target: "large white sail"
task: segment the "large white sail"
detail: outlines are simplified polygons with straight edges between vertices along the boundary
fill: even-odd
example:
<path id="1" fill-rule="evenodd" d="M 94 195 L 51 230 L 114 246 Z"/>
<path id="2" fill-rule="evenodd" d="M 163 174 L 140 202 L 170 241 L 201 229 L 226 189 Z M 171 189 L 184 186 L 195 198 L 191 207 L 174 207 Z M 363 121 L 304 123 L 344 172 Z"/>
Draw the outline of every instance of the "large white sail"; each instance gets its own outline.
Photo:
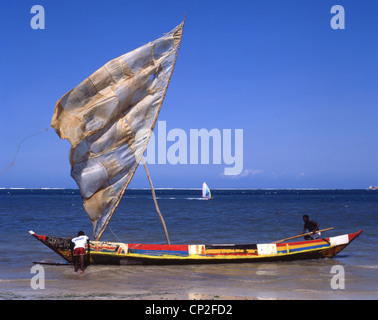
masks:
<path id="1" fill-rule="evenodd" d="M 85 209 L 93 224 L 93 235 L 96 240 L 100 238 L 132 178 L 148 144 L 166 93 L 176 60 L 182 36 L 184 24 L 184 20 L 180 25 L 164 36 L 133 51 L 125 54 L 107 63 L 76 87 L 67 93 L 57 102 L 51 124 L 61 138 L 69 140 L 72 146 L 70 155 L 71 175 L 79 186 Z"/>

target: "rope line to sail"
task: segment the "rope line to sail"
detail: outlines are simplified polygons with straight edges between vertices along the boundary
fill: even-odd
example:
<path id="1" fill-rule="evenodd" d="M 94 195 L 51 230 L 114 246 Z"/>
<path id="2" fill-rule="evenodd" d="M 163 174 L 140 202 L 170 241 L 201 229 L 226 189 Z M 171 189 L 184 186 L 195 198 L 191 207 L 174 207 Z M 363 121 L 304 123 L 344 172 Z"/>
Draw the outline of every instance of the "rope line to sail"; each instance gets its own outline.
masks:
<path id="1" fill-rule="evenodd" d="M 28 139 L 37 135 L 47 132 L 51 127 L 49 127 L 37 132 L 27 136 L 21 140 L 19 144 L 15 154 L 10 164 L 2 170 L 0 172 L 0 176 L 4 175 L 11 167 L 15 165 L 15 162 L 19 152 L 21 145 Z"/>
<path id="2" fill-rule="evenodd" d="M 123 242 L 122 241 L 113 231 L 109 225 L 108 227 L 112 233 L 118 240 L 119 242 Z"/>

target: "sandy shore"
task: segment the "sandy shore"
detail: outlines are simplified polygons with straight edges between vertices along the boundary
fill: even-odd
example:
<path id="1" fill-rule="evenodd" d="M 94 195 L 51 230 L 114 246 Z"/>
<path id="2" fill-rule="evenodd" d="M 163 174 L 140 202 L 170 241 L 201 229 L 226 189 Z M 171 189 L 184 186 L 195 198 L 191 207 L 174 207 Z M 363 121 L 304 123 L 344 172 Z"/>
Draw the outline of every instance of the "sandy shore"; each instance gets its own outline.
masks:
<path id="1" fill-rule="evenodd" d="M 156 289 L 149 291 L 137 287 L 122 288 L 104 288 L 100 285 L 89 286 L 84 287 L 70 281 L 62 283 L 58 283 L 58 281 L 47 281 L 45 284 L 45 289 L 37 289 L 35 290 L 30 287 L 30 280 L 27 279 L 23 280 L 9 280 L 0 282 L 0 300 L 25 300 L 82 300 L 86 299 L 95 300 L 257 300 L 260 298 L 228 294 L 214 292 L 214 288 L 207 288 L 207 292 L 195 292 L 190 288 L 183 288 L 179 289 L 171 287 L 169 288 L 165 287 L 160 291 Z"/>
<path id="2" fill-rule="evenodd" d="M 209 300 L 306 300 L 319 299 L 332 300 L 355 299 L 378 299 L 378 291 L 363 290 L 363 285 L 361 281 L 349 284 L 348 290 L 333 290 L 330 285 L 329 266 L 325 264 L 321 265 L 318 261 L 306 262 L 306 273 L 301 275 L 297 270 L 293 270 L 296 264 L 261 264 L 198 266 L 91 266 L 86 269 L 84 274 L 74 273 L 72 266 L 44 266 L 44 275 L 43 288 L 33 289 L 31 283 L 33 276 L 28 268 L 22 277 L 5 278 L 0 276 L 0 299 L 55 300 Z"/>

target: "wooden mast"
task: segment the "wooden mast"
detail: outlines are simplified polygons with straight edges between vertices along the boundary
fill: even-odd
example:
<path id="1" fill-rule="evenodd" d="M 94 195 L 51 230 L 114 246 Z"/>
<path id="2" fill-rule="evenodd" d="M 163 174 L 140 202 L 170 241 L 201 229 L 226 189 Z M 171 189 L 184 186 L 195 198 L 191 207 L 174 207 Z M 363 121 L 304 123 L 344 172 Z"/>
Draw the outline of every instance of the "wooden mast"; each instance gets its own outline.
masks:
<path id="1" fill-rule="evenodd" d="M 160 211 L 157 201 L 156 196 L 151 179 L 148 171 L 146 163 L 144 157 L 142 157 L 145 170 L 149 181 L 156 209 L 159 216 L 164 229 L 165 235 L 167 242 L 167 244 L 170 244 L 168 233 L 164 219 Z"/>

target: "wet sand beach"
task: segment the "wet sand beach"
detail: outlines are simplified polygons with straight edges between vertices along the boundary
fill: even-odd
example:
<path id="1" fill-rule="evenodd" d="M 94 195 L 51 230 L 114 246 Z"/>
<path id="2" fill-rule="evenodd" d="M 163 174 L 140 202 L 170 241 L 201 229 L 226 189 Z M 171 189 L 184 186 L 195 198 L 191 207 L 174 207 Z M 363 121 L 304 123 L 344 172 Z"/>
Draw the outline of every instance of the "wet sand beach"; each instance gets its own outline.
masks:
<path id="1" fill-rule="evenodd" d="M 371 290 L 368 277 L 354 276 L 346 280 L 345 290 L 333 290 L 331 284 L 332 275 L 330 271 L 332 266 L 340 262 L 333 259 L 298 262 L 288 262 L 264 264 L 232 264 L 203 266 L 90 266 L 86 269 L 84 274 L 75 273 L 72 266 L 57 266 L 43 265 L 45 276 L 44 289 L 32 289 L 31 285 L 32 277 L 36 275 L 31 273 L 29 278 L 1 280 L 0 285 L 1 290 L 0 299 L 41 299 L 66 300 L 87 299 L 110 300 L 114 299 L 131 300 L 226 300 L 313 299 L 378 299 L 378 291 Z M 369 271 L 375 273 L 373 268 Z"/>

